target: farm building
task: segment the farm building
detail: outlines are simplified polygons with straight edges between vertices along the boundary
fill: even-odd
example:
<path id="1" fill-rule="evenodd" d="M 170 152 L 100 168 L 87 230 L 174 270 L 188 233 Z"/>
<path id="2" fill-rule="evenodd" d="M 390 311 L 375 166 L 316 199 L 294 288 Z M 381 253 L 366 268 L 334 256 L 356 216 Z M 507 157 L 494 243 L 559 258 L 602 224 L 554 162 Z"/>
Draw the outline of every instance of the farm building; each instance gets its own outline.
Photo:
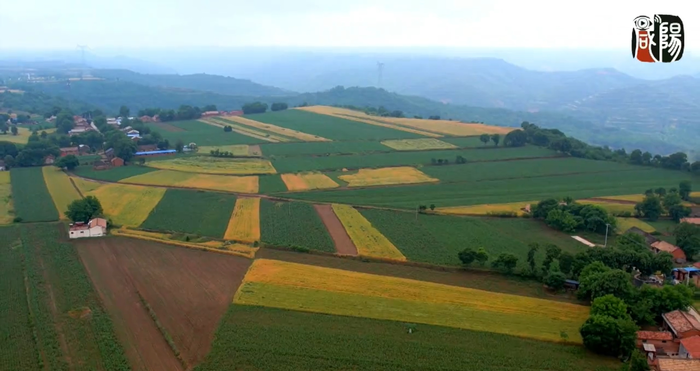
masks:
<path id="1" fill-rule="evenodd" d="M 678 263 L 686 263 L 686 256 L 683 250 L 676 246 L 669 243 L 665 241 L 658 241 L 651 244 L 651 249 L 654 253 L 667 252 L 674 256 L 674 261 Z"/>
<path id="2" fill-rule="evenodd" d="M 700 336 L 695 336 L 687 338 L 681 340 L 680 343 L 679 353 L 678 353 L 681 358 L 700 359 Z"/>
<path id="3" fill-rule="evenodd" d="M 107 124 L 112 125 L 117 125 L 117 126 L 121 124 L 121 118 L 119 117 L 115 118 L 108 118 L 107 120 Z"/>
<path id="4" fill-rule="evenodd" d="M 140 138 L 140 132 L 137 130 L 133 129 L 128 131 L 127 130 L 126 135 L 130 138 Z"/>
<path id="5" fill-rule="evenodd" d="M 107 159 L 110 159 L 114 157 L 114 152 L 113 148 L 110 148 L 106 150 L 104 154 Z"/>
<path id="6" fill-rule="evenodd" d="M 231 111 L 226 114 L 229 116 L 241 116 L 245 113 L 242 111 Z"/>
<path id="7" fill-rule="evenodd" d="M 60 148 L 60 157 L 64 157 L 69 155 L 73 155 L 78 156 L 79 154 L 79 148 L 77 147 L 67 147 L 63 148 Z"/>
<path id="8" fill-rule="evenodd" d="M 133 155 L 135 156 L 152 156 L 169 155 L 173 155 L 177 153 L 177 151 L 173 149 L 169 150 L 164 150 L 148 151 L 144 151 L 137 152 Z"/>
<path id="9" fill-rule="evenodd" d="M 96 237 L 105 236 L 107 231 L 107 221 L 102 218 L 96 218 L 91 220 L 87 223 L 78 222 L 70 224 L 69 235 L 70 238 L 75 238 Z"/>
<path id="10" fill-rule="evenodd" d="M 158 149 L 157 145 L 153 144 L 149 144 L 151 145 L 139 145 L 137 148 L 137 152 L 143 152 L 154 151 L 158 150 Z"/>
<path id="11" fill-rule="evenodd" d="M 110 162 L 113 167 L 119 167 L 124 166 L 124 160 L 118 157 L 115 157 L 111 159 Z"/>
<path id="12" fill-rule="evenodd" d="M 679 268 L 674 268 L 672 272 L 674 279 L 680 282 L 687 283 L 691 282 L 697 285 L 700 285 L 700 267 L 690 266 L 691 267 Z"/>
<path id="13" fill-rule="evenodd" d="M 651 245 L 659 240 L 649 233 L 646 232 L 637 227 L 632 227 L 625 232 L 626 233 L 633 233 L 641 236 L 644 238 L 647 245 Z"/>
<path id="14" fill-rule="evenodd" d="M 679 347 L 677 343 L 673 341 L 673 334 L 666 331 L 638 331 L 636 343 L 640 349 L 645 349 L 645 345 L 650 345 L 654 347 L 656 352 L 661 355 L 674 355 L 678 353 Z"/>
<path id="15" fill-rule="evenodd" d="M 662 317 L 664 322 L 663 325 L 664 329 L 672 332 L 675 338 L 682 339 L 700 335 L 700 314 L 692 307 L 687 311 L 682 311 L 678 310 L 663 314 Z"/>
<path id="16" fill-rule="evenodd" d="M 145 123 L 150 122 L 154 122 L 153 118 L 150 116 L 144 115 L 139 118 L 141 121 Z"/>

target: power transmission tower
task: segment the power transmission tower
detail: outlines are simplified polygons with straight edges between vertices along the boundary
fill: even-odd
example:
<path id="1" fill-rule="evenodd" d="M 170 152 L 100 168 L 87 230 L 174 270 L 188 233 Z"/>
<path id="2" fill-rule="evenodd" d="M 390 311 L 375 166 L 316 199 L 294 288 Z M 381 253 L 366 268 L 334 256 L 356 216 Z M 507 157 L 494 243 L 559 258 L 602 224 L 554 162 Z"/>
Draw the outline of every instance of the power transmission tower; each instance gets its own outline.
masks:
<path id="1" fill-rule="evenodd" d="M 384 64 L 383 62 L 377 62 L 378 74 L 378 78 L 377 87 L 380 88 L 381 88 L 382 79 Z"/>
<path id="2" fill-rule="evenodd" d="M 86 45 L 78 45 L 77 48 L 81 50 L 81 62 L 82 68 L 81 75 L 81 79 L 84 77 L 85 73 L 86 64 L 85 59 L 85 50 L 89 47 Z"/>

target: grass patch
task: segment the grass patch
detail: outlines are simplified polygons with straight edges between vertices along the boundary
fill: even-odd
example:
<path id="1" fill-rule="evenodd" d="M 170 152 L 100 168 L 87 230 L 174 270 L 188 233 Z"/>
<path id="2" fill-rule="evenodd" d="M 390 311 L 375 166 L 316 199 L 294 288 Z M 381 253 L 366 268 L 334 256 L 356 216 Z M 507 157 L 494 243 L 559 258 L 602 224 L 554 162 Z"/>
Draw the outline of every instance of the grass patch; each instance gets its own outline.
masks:
<path id="1" fill-rule="evenodd" d="M 275 193 L 280 192 L 284 192 L 288 190 L 280 175 L 263 175 L 259 177 L 259 192 L 263 194 Z"/>
<path id="2" fill-rule="evenodd" d="M 141 226 L 143 228 L 148 229 L 179 232 L 219 238 L 223 237 L 228 225 L 236 200 L 235 196 L 223 194 L 183 190 L 169 189 Z"/>
<path id="3" fill-rule="evenodd" d="M 458 146 L 433 138 L 423 138 L 419 139 L 390 140 L 380 142 L 384 145 L 390 148 L 400 151 L 432 150 L 435 149 L 454 149 Z"/>
<path id="4" fill-rule="evenodd" d="M 276 171 L 269 161 L 257 159 L 240 159 L 224 158 L 208 156 L 196 156 L 190 156 L 149 161 L 146 166 L 163 170 L 170 170 L 195 173 L 236 175 L 259 174 L 274 174 Z"/>
<path id="5" fill-rule="evenodd" d="M 178 140 L 182 140 L 186 144 L 193 142 L 197 144 L 199 147 L 250 144 L 257 144 L 265 141 L 234 132 L 224 132 L 222 128 L 214 126 L 195 120 L 177 121 L 169 122 L 166 124 L 181 130 L 179 131 L 169 131 L 160 129 L 157 125 L 151 124 L 147 125 L 160 132 L 164 139 L 170 140 L 170 143 L 174 143 Z"/>
<path id="6" fill-rule="evenodd" d="M 46 185 L 41 167 L 30 167 L 28 168 L 15 168 L 11 169 L 11 179 L 13 203 L 16 217 L 21 218 L 23 222 L 40 222 L 55 221 L 59 219 L 59 214 L 50 195 Z"/>
<path id="7" fill-rule="evenodd" d="M 67 174 L 58 168 L 46 166 L 42 168 L 47 188 L 54 202 L 55 207 L 59 211 L 60 219 L 67 219 L 64 212 L 68 210 L 68 205 L 74 201 L 81 198 L 78 192 L 71 182 Z"/>
<path id="8" fill-rule="evenodd" d="M 647 223 L 639 219 L 635 218 L 625 218 L 617 217 L 617 230 L 616 230 L 618 234 L 624 234 L 628 230 L 633 227 L 638 228 L 648 233 L 651 233 L 656 231 L 654 227 Z"/>
<path id="9" fill-rule="evenodd" d="M 277 246 L 296 247 L 307 248 L 335 253 L 335 246 L 324 224 L 311 204 L 296 202 L 275 202 L 263 199 L 260 205 L 261 231 L 261 240 L 265 243 Z"/>
<path id="10" fill-rule="evenodd" d="M 156 171 L 156 169 L 144 166 L 130 165 L 128 166 L 116 167 L 104 170 L 96 170 L 91 166 L 80 166 L 74 170 L 75 174 L 79 176 L 94 179 L 115 182 L 131 177 Z"/>

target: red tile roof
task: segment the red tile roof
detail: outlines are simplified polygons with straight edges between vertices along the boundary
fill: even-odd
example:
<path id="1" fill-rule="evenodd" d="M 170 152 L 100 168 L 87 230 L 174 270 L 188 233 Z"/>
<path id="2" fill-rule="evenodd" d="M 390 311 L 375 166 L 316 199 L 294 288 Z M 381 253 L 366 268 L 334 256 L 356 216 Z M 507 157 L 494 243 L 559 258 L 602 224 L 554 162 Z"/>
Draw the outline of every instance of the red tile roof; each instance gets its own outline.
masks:
<path id="1" fill-rule="evenodd" d="M 97 226 L 100 226 L 106 228 L 107 226 L 107 222 L 105 219 L 101 218 L 96 218 L 91 220 L 90 220 L 89 224 L 90 228 Z"/>
<path id="2" fill-rule="evenodd" d="M 78 222 L 70 226 L 70 230 L 73 231 L 83 230 L 87 230 L 89 229 L 89 225 L 86 224 L 81 222 Z"/>
<path id="3" fill-rule="evenodd" d="M 672 333 L 665 331 L 637 331 L 637 338 L 641 340 L 667 340 L 669 341 L 674 339 Z"/>
<path id="4" fill-rule="evenodd" d="M 700 370 L 700 359 L 687 359 L 665 358 L 658 358 L 658 367 L 659 371 L 695 371 Z"/>
<path id="5" fill-rule="evenodd" d="M 700 358 L 700 336 L 692 336 L 694 337 L 686 338 L 681 340 L 681 344 L 691 356 L 693 358 Z"/>
<path id="6" fill-rule="evenodd" d="M 681 223 L 685 222 L 686 223 L 700 225 L 700 218 L 696 218 L 698 217 L 694 218 L 685 218 L 681 219 Z"/>
<path id="7" fill-rule="evenodd" d="M 677 334 L 682 333 L 689 331 L 696 330 L 700 330 L 700 316 L 695 310 L 691 308 L 689 312 L 683 312 L 678 310 L 667 313 L 666 312 L 663 316 L 666 321 L 672 328 Z"/>
<path id="8" fill-rule="evenodd" d="M 672 253 L 679 248 L 676 246 L 664 241 L 658 241 L 654 243 L 651 246 L 661 251 Z"/>

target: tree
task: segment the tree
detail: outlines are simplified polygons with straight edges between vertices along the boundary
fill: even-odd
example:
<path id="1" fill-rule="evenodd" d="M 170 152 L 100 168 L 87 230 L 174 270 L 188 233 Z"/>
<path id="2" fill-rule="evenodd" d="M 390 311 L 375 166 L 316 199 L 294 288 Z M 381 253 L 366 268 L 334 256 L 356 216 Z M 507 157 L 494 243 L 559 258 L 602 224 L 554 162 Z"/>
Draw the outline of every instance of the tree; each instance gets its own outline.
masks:
<path id="1" fill-rule="evenodd" d="M 648 363 L 647 357 L 641 352 L 636 348 L 632 353 L 630 359 L 627 364 L 624 365 L 622 371 L 650 371 L 650 367 Z"/>
<path id="2" fill-rule="evenodd" d="M 567 252 L 562 252 L 558 258 L 560 266 L 561 272 L 568 275 L 571 272 L 574 260 L 574 256 L 571 254 Z"/>
<path id="3" fill-rule="evenodd" d="M 130 109 L 127 107 L 123 105 L 122 105 L 119 110 L 119 116 L 123 118 L 124 119 L 128 119 L 130 116 Z"/>
<path id="4" fill-rule="evenodd" d="M 15 161 L 13 156 L 9 154 L 8 154 L 4 157 L 4 161 L 6 169 L 7 170 L 14 166 L 14 163 Z"/>
<path id="5" fill-rule="evenodd" d="M 557 291 L 563 289 L 566 281 L 566 276 L 561 272 L 550 272 L 546 277 L 544 283 L 549 287 Z"/>
<path id="6" fill-rule="evenodd" d="M 252 114 L 263 113 L 267 111 L 268 107 L 269 106 L 265 103 L 259 102 L 255 102 L 251 103 L 247 103 L 242 106 L 242 111 L 246 114 Z"/>
<path id="7" fill-rule="evenodd" d="M 654 193 L 661 197 L 664 197 L 667 193 L 666 189 L 662 187 L 660 187 L 656 189 L 655 188 Z"/>
<path id="8" fill-rule="evenodd" d="M 18 129 L 16 125 L 12 125 L 10 128 L 11 134 L 15 136 L 18 135 Z"/>
<path id="9" fill-rule="evenodd" d="M 178 139 L 175 144 L 175 148 L 178 153 L 182 153 L 184 146 L 184 142 L 180 139 Z"/>
<path id="10" fill-rule="evenodd" d="M 668 210 L 669 215 L 674 221 L 678 223 L 682 219 L 688 217 L 692 212 L 692 208 L 688 207 L 678 204 L 678 205 L 671 206 Z"/>
<path id="11" fill-rule="evenodd" d="M 551 210 L 559 208 L 559 201 L 555 199 L 551 198 L 549 199 L 543 200 L 533 207 L 532 210 L 533 217 L 538 218 L 546 218 Z"/>
<path id="12" fill-rule="evenodd" d="M 55 166 L 62 169 L 65 168 L 69 170 L 73 170 L 74 169 L 80 165 L 80 162 L 78 158 L 74 155 L 67 155 L 54 162 L 54 166 Z"/>
<path id="13" fill-rule="evenodd" d="M 620 269 L 610 269 L 602 273 L 597 273 L 586 277 L 580 280 L 579 290 L 576 295 L 582 300 L 592 300 L 610 294 L 626 301 L 632 297 L 635 288 L 632 286 L 630 274 Z"/>
<path id="14" fill-rule="evenodd" d="M 674 235 L 676 238 L 676 244 L 683 250 L 687 257 L 692 259 L 694 256 L 700 252 L 700 226 L 688 223 L 681 223 L 674 229 Z"/>
<path id="15" fill-rule="evenodd" d="M 612 295 L 606 295 L 596 298 L 592 303 L 590 313 L 592 315 L 602 315 L 611 317 L 615 319 L 630 319 L 628 312 L 627 314 L 628 306 L 622 300 Z"/>
<path id="16" fill-rule="evenodd" d="M 487 261 L 488 261 L 489 257 L 488 253 L 487 253 L 483 247 L 477 250 L 477 253 L 475 258 L 478 264 L 482 266 L 484 266 Z"/>
<path id="17" fill-rule="evenodd" d="M 628 356 L 635 348 L 637 325 L 630 319 L 617 319 L 603 315 L 591 315 L 585 323 L 581 326 L 580 331 L 583 340 L 584 346 L 595 353 L 612 356 Z"/>
<path id="18" fill-rule="evenodd" d="M 480 141 L 484 143 L 485 146 L 490 140 L 490 135 L 488 134 L 482 134 L 480 137 Z"/>
<path id="19" fill-rule="evenodd" d="M 64 213 L 68 218 L 74 222 L 88 222 L 95 217 L 102 215 L 103 211 L 102 207 L 98 199 L 93 196 L 86 196 L 85 198 L 79 199 L 72 202 L 68 207 L 68 210 Z"/>
<path id="20" fill-rule="evenodd" d="M 429 207 L 431 211 L 434 211 L 436 207 L 436 206 L 435 204 L 431 204 Z"/>
<path id="21" fill-rule="evenodd" d="M 543 262 L 543 269 L 545 273 L 549 271 L 551 263 L 560 256 L 561 252 L 561 248 L 553 244 L 548 244 L 545 248 L 545 258 Z"/>
<path id="22" fill-rule="evenodd" d="M 656 221 L 662 215 L 663 211 L 660 198 L 654 195 L 647 195 L 642 202 L 635 205 L 635 210 L 637 214 L 652 221 Z"/>
<path id="23" fill-rule="evenodd" d="M 458 253 L 458 257 L 464 266 L 468 266 L 476 260 L 477 252 L 471 248 L 467 248 L 462 251 Z"/>
<path id="24" fill-rule="evenodd" d="M 522 130 L 514 130 L 507 134 L 504 139 L 504 145 L 510 147 L 519 147 L 524 146 L 527 142 L 527 134 Z"/>
<path id="25" fill-rule="evenodd" d="M 517 266 L 518 258 L 514 254 L 508 253 L 501 253 L 496 260 L 491 263 L 494 268 L 499 268 L 508 273 L 512 273 L 513 269 Z"/>
<path id="26" fill-rule="evenodd" d="M 530 267 L 530 269 L 533 274 L 535 273 L 536 263 L 535 257 L 537 252 L 540 246 L 536 243 L 530 243 L 532 244 L 528 244 L 529 248 L 527 256 L 527 261 Z"/>
<path id="27" fill-rule="evenodd" d="M 686 180 L 679 183 L 679 194 L 682 199 L 688 201 L 690 197 L 690 193 L 692 192 L 692 185 L 690 181 Z M 697 162 L 693 164 L 694 165 L 699 162 Z M 692 165 L 691 167 L 692 170 Z"/>
<path id="28" fill-rule="evenodd" d="M 498 145 L 500 141 L 500 134 L 493 134 L 490 139 L 494 144 L 495 146 L 499 146 Z"/>
<path id="29" fill-rule="evenodd" d="M 277 111 L 286 110 L 288 107 L 287 103 L 272 103 L 271 107 L 271 111 Z"/>
<path id="30" fill-rule="evenodd" d="M 68 133 L 74 126 L 74 121 L 72 112 L 65 110 L 61 110 L 56 117 L 55 124 L 58 132 L 64 134 Z"/>
<path id="31" fill-rule="evenodd" d="M 232 132 L 232 127 L 228 125 L 226 125 L 225 127 L 224 125 L 223 131 L 226 132 Z"/>
<path id="32" fill-rule="evenodd" d="M 217 106 L 212 104 L 208 104 L 210 105 L 205 105 L 202 109 L 202 111 L 206 111 L 204 112 L 211 111 L 218 111 Z M 138 116 L 142 116 L 144 115 L 140 115 Z"/>
<path id="33" fill-rule="evenodd" d="M 642 153 L 641 150 L 637 149 L 630 153 L 630 163 L 638 165 L 642 165 L 643 163 Z"/>

